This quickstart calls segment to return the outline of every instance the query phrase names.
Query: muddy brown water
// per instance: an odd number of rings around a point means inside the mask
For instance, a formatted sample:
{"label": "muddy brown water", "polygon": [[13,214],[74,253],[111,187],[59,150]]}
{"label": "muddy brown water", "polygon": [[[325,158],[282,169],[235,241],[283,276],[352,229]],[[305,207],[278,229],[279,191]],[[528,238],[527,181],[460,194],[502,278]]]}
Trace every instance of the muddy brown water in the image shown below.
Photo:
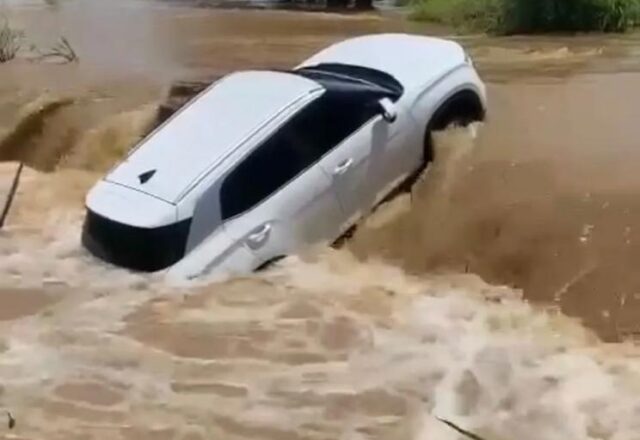
{"label": "muddy brown water", "polygon": [[91,258],[78,246],[83,198],[88,188],[152,125],[155,111],[173,80],[211,76],[241,68],[290,66],[332,41],[368,32],[403,31],[452,36],[448,30],[411,23],[394,14],[348,15],[198,9],[135,1],[101,2],[61,2],[53,7],[15,2],[5,5],[5,14],[41,47],[65,34],[81,57],[77,65],[36,62],[28,51],[15,61],[0,66],[0,157],[0,187],[4,195],[20,158],[28,163],[7,227],[0,234],[0,406],[17,418],[14,430],[0,425],[0,438],[9,439],[358,439],[456,439],[456,433],[436,419],[443,416],[489,439],[637,439],[640,431],[640,363],[634,341],[639,332],[640,278],[635,269],[640,253],[637,225],[640,220],[636,104],[640,89],[638,35],[490,39],[482,36],[455,37],[469,49],[489,87],[490,115],[485,125],[439,135],[436,164],[408,197],[398,198],[369,217],[345,249],[308,249],[264,274],[178,290],[156,278],[114,269]]}

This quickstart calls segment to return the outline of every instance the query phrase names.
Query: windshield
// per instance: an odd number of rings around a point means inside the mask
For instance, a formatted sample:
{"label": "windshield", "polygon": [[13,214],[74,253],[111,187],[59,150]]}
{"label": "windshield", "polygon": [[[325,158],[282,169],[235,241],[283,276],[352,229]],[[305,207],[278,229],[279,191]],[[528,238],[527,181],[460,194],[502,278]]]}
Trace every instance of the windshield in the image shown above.
{"label": "windshield", "polygon": [[314,80],[329,88],[337,82],[346,82],[353,85],[358,84],[375,89],[383,89],[396,100],[403,94],[404,90],[401,84],[392,76],[381,71],[360,66],[335,63],[324,63],[313,66],[300,68],[293,72]]}

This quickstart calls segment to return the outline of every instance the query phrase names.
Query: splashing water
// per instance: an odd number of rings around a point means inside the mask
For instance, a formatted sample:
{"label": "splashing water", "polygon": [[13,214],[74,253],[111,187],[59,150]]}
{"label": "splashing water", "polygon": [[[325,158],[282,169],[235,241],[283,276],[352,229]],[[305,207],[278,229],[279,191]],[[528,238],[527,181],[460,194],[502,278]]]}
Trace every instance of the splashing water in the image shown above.
{"label": "splashing water", "polygon": [[[489,285],[471,274],[410,274],[381,260],[379,253],[356,259],[350,250],[318,249],[287,259],[270,272],[189,288],[169,287],[153,276],[132,274],[97,262],[81,249],[79,241],[83,197],[88,188],[125,148],[119,147],[105,155],[102,146],[114,138],[125,144],[146,128],[146,109],[119,117],[89,132],[53,174],[26,169],[7,228],[0,236],[0,327],[0,403],[16,417],[15,437],[0,433],[0,438],[85,439],[276,439],[280,440],[379,439],[453,440],[461,436],[436,418],[445,418],[488,439],[635,439],[640,431],[640,361],[634,348],[623,344],[606,346],[573,320],[527,304],[518,290]],[[460,129],[439,135],[437,161],[413,194],[384,206],[362,227],[365,235],[397,219],[398,212],[423,212],[420,219],[433,227],[444,222],[451,189],[473,151],[473,136]],[[15,163],[0,167],[1,193],[12,179]]]}

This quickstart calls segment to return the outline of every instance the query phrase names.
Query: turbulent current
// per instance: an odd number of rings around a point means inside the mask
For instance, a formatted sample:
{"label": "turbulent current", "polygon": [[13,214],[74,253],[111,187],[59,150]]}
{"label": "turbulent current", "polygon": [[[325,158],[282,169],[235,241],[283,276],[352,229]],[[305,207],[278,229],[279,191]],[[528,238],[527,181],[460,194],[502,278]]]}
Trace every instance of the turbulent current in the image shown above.
{"label": "turbulent current", "polygon": [[79,245],[84,196],[91,185],[150,128],[167,83],[186,73],[207,76],[241,67],[290,64],[337,39],[364,32],[413,29],[405,21],[376,15],[346,16],[131,6],[120,21],[110,7],[86,0],[66,7],[10,9],[10,16],[40,42],[63,30],[77,46],[81,61],[76,65],[53,65],[22,58],[0,67],[0,199],[5,198],[19,160],[27,162],[7,224],[0,234],[0,406],[16,426],[0,424],[0,439],[85,440],[101,439],[206,440],[454,440],[464,437],[442,419],[488,440],[635,440],[640,438],[640,353],[636,347],[640,278],[635,272],[640,251],[635,227],[640,218],[635,96],[640,85],[634,58],[637,37],[554,39],[462,39],[490,86],[490,116],[487,124],[438,134],[435,163],[410,194],[397,198],[370,215],[344,248],[308,248],[264,273],[189,287],[172,287],[154,275],[137,275],[105,265],[89,256]]}
{"label": "turbulent current", "polygon": [[[349,250],[313,249],[286,260],[268,273],[186,289],[171,288],[152,276],[138,276],[100,264],[80,249],[79,238],[84,193],[99,173],[61,168],[48,174],[26,169],[7,228],[0,237],[1,307],[0,401],[16,420],[15,434],[7,428],[3,438],[48,439],[319,439],[455,439],[458,433],[437,419],[446,419],[487,439],[637,439],[640,410],[640,360],[631,346],[605,346],[578,324],[554,312],[529,305],[518,290],[491,286],[471,274],[411,274],[375,258],[357,259]],[[434,211],[429,220],[446,213],[450,187],[475,142],[471,132],[453,131],[438,137],[438,161],[412,195],[413,200],[397,199],[371,216],[358,234],[365,236],[402,215],[410,204],[429,204]],[[4,188],[8,187],[15,163],[2,165]]]}

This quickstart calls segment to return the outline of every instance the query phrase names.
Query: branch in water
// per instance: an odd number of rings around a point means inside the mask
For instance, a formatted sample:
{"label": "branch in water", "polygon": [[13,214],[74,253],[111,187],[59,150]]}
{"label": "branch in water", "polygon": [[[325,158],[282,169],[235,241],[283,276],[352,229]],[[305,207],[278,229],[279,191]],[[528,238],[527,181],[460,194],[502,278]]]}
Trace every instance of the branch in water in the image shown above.
{"label": "branch in water", "polygon": [[478,435],[468,431],[458,426],[452,422],[445,419],[442,419],[438,417],[436,417],[438,420],[444,423],[461,434],[473,440],[488,440],[483,438]]}
{"label": "branch in water", "polygon": [[0,229],[3,228],[11,206],[16,192],[18,187],[19,179],[25,162],[20,162],[19,166],[15,175],[8,195],[1,215],[0,216]]}
{"label": "branch in water", "polygon": [[69,63],[73,63],[78,62],[79,58],[77,54],[66,37],[61,37],[56,45],[55,45],[47,51],[43,52],[34,47],[33,48],[35,51],[40,53],[39,59],[54,58],[59,58]]}

